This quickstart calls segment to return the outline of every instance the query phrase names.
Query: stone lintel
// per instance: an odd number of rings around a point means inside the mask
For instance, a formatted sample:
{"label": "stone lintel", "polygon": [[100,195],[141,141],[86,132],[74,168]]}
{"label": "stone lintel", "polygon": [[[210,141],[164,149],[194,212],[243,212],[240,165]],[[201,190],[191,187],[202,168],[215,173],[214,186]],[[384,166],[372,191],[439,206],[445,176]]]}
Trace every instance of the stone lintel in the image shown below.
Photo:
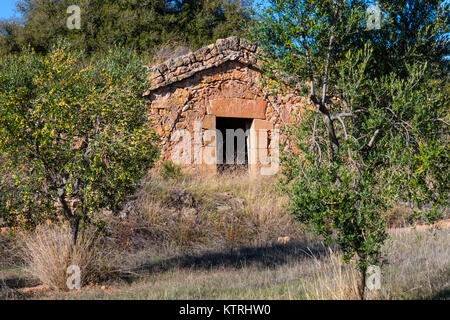
{"label": "stone lintel", "polygon": [[210,105],[208,109],[208,114],[218,117],[246,118],[253,119],[265,119],[265,112],[267,104],[267,101],[260,99],[256,100],[252,100],[235,98],[221,98],[219,99],[215,99],[210,101]]}

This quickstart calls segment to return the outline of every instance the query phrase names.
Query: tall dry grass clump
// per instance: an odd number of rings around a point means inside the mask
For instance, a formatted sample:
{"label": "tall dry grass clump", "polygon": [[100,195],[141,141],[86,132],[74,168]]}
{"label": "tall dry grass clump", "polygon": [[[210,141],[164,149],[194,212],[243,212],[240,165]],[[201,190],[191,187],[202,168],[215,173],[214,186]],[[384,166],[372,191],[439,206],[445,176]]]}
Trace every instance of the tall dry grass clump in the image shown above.
{"label": "tall dry grass clump", "polygon": [[67,281],[68,277],[67,270],[69,266],[74,265],[79,266],[81,273],[81,286],[102,277],[102,265],[105,259],[106,254],[101,243],[101,239],[97,237],[94,231],[90,229],[85,229],[80,232],[76,243],[72,246],[72,235],[70,230],[67,226],[53,225],[42,225],[37,227],[34,231],[22,234],[20,241],[27,272],[41,281],[43,285],[47,286],[53,289],[65,291],[68,290]]}
{"label": "tall dry grass clump", "polygon": [[341,253],[338,253],[329,248],[326,256],[321,258],[311,255],[313,268],[315,272],[312,274],[311,278],[306,281],[303,287],[305,291],[306,300],[355,300],[359,299],[358,290],[358,277],[352,264],[347,264],[343,262],[343,257]]}
{"label": "tall dry grass clump", "polygon": [[382,286],[379,295],[381,299],[448,299],[450,287],[450,229],[442,229],[416,230],[413,229],[404,230],[399,230],[392,232],[390,237],[384,247],[384,253],[388,262],[382,269]]}

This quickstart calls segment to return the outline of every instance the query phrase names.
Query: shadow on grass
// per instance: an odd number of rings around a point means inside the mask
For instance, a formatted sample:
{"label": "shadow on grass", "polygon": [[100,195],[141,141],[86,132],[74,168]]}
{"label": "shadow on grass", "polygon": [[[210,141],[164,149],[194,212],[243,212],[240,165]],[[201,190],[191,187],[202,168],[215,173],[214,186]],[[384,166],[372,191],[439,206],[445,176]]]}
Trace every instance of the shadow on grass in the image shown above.
{"label": "shadow on grass", "polygon": [[298,242],[295,242],[284,245],[274,245],[266,247],[241,247],[230,252],[207,252],[196,255],[182,255],[166,259],[160,261],[143,264],[133,269],[132,272],[139,273],[143,272],[156,273],[160,273],[167,272],[174,269],[207,270],[218,268],[228,268],[241,269],[246,267],[261,268],[261,269],[274,268],[285,264],[303,259],[311,259],[312,256],[319,257],[327,253],[327,249],[323,245],[317,244],[310,247]]}
{"label": "shadow on grass", "polygon": [[37,286],[39,283],[39,281],[21,276],[12,276],[14,277],[0,278],[0,300],[18,300],[26,298],[30,296],[19,292],[19,288],[20,289]]}
{"label": "shadow on grass", "polygon": [[24,288],[31,287],[35,286],[39,284],[39,281],[22,276],[13,276],[15,277],[10,277],[2,279],[0,279],[0,289],[2,289],[5,287],[12,289],[19,289]]}
{"label": "shadow on grass", "polygon": [[432,283],[434,287],[433,293],[430,295],[426,297],[426,299],[431,300],[450,300],[450,285],[449,281],[450,277],[450,270],[447,268],[439,272],[436,276],[429,280],[429,283]]}
{"label": "shadow on grass", "polygon": [[446,288],[439,291],[433,295],[428,299],[432,300],[450,300],[450,288]]}

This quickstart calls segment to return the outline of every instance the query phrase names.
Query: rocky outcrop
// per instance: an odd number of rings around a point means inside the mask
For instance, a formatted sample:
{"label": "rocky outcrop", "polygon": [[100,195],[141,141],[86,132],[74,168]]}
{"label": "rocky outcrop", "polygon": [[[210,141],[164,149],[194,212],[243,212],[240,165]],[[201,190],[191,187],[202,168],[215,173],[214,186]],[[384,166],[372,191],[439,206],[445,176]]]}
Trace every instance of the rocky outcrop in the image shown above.
{"label": "rocky outcrop", "polygon": [[150,85],[149,90],[144,93],[144,97],[148,95],[153,91],[157,89],[191,77],[199,72],[219,66],[230,61],[236,61],[246,65],[253,65],[257,63],[256,54],[257,46],[235,36],[224,39],[218,39],[215,44],[211,44],[196,51],[164,62],[152,68],[151,67],[149,79]]}

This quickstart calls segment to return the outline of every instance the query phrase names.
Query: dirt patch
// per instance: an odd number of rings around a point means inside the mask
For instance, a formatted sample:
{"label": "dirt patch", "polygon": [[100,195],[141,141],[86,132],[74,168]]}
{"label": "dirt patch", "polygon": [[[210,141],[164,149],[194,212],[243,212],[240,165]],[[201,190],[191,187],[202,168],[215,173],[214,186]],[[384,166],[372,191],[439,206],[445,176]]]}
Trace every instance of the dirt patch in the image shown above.
{"label": "dirt patch", "polygon": [[45,286],[41,285],[38,286],[25,288],[19,289],[18,288],[18,292],[25,295],[41,295],[49,292],[51,289]]}
{"label": "dirt patch", "polygon": [[416,224],[416,225],[409,227],[395,228],[391,228],[387,230],[390,232],[402,232],[414,230],[426,230],[435,228],[444,229],[450,229],[450,219],[445,219],[447,220],[443,220],[431,225]]}

